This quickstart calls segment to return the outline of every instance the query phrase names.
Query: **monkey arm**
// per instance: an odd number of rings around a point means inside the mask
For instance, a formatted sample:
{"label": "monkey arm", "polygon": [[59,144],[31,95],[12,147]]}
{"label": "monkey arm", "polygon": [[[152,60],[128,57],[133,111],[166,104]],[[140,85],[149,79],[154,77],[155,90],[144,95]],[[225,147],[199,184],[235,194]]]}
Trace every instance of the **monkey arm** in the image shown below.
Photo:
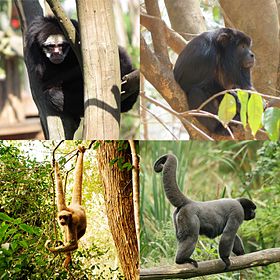
{"label": "monkey arm", "polygon": [[60,172],[58,163],[55,160],[54,164],[55,180],[56,185],[57,199],[57,207],[59,212],[67,209],[65,202],[64,194],[62,185],[62,181],[60,176]]}
{"label": "monkey arm", "polygon": [[78,156],[75,168],[74,177],[74,182],[72,198],[72,203],[70,204],[77,204],[81,205],[82,199],[82,185],[83,167],[83,154],[84,156],[85,149],[84,147],[79,145],[78,148]]}
{"label": "monkey arm", "polygon": [[233,248],[232,250],[234,254],[238,256],[240,255],[244,255],[245,253],[244,246],[242,241],[240,237],[236,234],[234,242]]}
{"label": "monkey arm", "polygon": [[[225,270],[231,265],[229,258],[230,254],[234,247],[234,243],[237,246],[241,244],[240,241],[242,240],[239,238],[236,239],[237,233],[237,231],[242,221],[239,221],[238,218],[233,215],[228,220],[224,230],[221,237],[219,244],[219,252],[220,258],[224,261],[225,265],[226,265]],[[237,247],[236,249],[241,249]]]}

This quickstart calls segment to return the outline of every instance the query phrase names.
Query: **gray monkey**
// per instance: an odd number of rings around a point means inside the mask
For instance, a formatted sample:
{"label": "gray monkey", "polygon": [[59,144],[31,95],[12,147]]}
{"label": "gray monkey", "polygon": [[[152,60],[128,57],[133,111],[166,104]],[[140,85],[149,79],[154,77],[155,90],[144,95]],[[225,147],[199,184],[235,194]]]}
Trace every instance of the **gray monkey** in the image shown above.
{"label": "gray monkey", "polygon": [[256,206],[251,200],[244,198],[232,199],[228,198],[202,202],[194,201],[185,196],[180,190],[177,184],[176,176],[177,162],[177,158],[170,153],[159,158],[154,164],[154,168],[155,172],[163,172],[163,184],[166,195],[171,204],[176,207],[173,217],[178,245],[175,262],[178,264],[191,263],[196,267],[198,267],[197,263],[194,259],[190,258],[195,249],[196,244],[198,240],[198,235],[204,235],[212,239],[222,234],[219,245],[219,254],[225,265],[226,270],[231,264],[229,258],[231,251],[236,255],[241,255],[245,254],[244,247],[241,239],[237,234],[238,229],[244,220],[250,220],[254,218]]}

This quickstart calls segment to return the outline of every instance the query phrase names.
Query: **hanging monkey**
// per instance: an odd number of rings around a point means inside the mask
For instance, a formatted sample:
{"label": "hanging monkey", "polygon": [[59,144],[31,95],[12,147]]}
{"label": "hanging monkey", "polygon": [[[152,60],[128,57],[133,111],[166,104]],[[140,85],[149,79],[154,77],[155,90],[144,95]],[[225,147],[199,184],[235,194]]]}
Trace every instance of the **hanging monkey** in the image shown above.
{"label": "hanging monkey", "polygon": [[70,252],[78,248],[78,244],[77,242],[85,233],[87,224],[86,221],[86,216],[84,208],[81,206],[82,198],[82,185],[83,163],[83,156],[85,151],[85,147],[78,145],[78,155],[74,173],[74,182],[72,198],[71,204],[67,208],[65,201],[65,195],[63,191],[62,182],[60,175],[58,162],[54,161],[54,168],[56,188],[57,201],[58,215],[58,221],[64,233],[64,244],[56,247],[49,247],[50,241],[49,239],[44,246],[50,251],[54,253],[62,252],[66,253],[66,258],[63,265],[67,268],[71,260],[71,254]]}

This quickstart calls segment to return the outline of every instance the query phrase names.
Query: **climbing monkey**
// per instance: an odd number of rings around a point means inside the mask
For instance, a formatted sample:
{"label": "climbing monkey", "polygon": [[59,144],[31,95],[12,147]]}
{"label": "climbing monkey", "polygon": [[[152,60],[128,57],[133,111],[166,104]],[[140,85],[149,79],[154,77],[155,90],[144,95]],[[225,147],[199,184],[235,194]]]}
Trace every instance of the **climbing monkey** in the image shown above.
{"label": "climbing monkey", "polygon": [[74,173],[74,182],[72,198],[71,204],[67,208],[65,201],[65,195],[63,191],[62,181],[60,175],[58,162],[54,161],[54,169],[56,188],[57,201],[58,215],[58,221],[64,233],[64,244],[56,247],[50,247],[49,245],[51,241],[49,239],[44,246],[50,251],[54,253],[62,252],[66,253],[66,258],[63,265],[67,268],[71,260],[71,254],[70,252],[78,248],[78,241],[85,233],[87,224],[86,221],[86,214],[84,209],[81,205],[82,199],[82,186],[83,164],[83,156],[85,151],[85,147],[78,145],[78,155]]}

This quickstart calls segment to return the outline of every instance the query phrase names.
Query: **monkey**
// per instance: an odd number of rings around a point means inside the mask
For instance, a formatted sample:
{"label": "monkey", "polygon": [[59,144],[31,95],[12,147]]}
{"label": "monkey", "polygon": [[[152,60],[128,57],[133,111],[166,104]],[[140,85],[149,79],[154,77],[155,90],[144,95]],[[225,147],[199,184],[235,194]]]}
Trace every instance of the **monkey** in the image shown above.
{"label": "monkey", "polygon": [[[69,43],[66,39],[58,21],[56,17],[50,16],[46,17],[38,16],[30,24],[26,32],[26,56],[30,59],[31,71],[35,72],[38,83],[42,86],[43,96],[46,105],[50,110],[50,114],[71,117],[74,125],[73,129],[67,138],[72,139],[76,130],[79,126],[81,120],[84,116],[84,87],[83,74],[77,58]],[[135,79],[127,79],[127,75],[133,72],[138,73],[132,65],[132,61],[125,48],[118,46],[118,51],[120,63],[120,70],[122,83],[121,86],[121,92],[125,92],[121,96],[121,112],[126,112],[132,109],[138,98],[139,92],[139,77],[137,74]],[[79,24],[75,19],[70,19],[78,35],[79,33]]]}
{"label": "monkey", "polygon": [[82,200],[82,185],[83,163],[83,156],[85,151],[85,147],[78,145],[78,155],[74,173],[75,174],[73,190],[72,199],[71,203],[67,208],[65,201],[65,195],[63,191],[62,182],[60,175],[58,162],[54,161],[54,168],[56,188],[57,202],[58,213],[57,216],[58,221],[64,233],[64,244],[56,247],[50,247],[49,245],[51,241],[49,239],[44,246],[50,251],[54,253],[62,252],[66,253],[66,258],[64,262],[64,267],[68,268],[68,266],[71,261],[71,251],[78,249],[78,240],[85,234],[87,225],[85,209],[81,206]]}
{"label": "monkey", "polygon": [[154,164],[154,171],[158,173],[163,171],[163,184],[166,195],[171,204],[176,207],[173,217],[177,241],[177,250],[175,262],[178,264],[190,263],[197,267],[199,266],[194,259],[190,258],[195,249],[196,244],[198,240],[199,235],[204,235],[212,239],[220,235],[221,237],[219,244],[219,256],[225,264],[225,271],[229,268],[231,264],[229,258],[231,251],[236,255],[241,255],[245,254],[244,247],[241,239],[237,234],[237,230],[244,220],[251,220],[255,218],[256,205],[250,200],[246,198],[240,198],[236,199],[226,198],[204,202],[194,201],[185,196],[179,189],[176,178],[177,158],[172,154],[167,154],[160,157]]}

